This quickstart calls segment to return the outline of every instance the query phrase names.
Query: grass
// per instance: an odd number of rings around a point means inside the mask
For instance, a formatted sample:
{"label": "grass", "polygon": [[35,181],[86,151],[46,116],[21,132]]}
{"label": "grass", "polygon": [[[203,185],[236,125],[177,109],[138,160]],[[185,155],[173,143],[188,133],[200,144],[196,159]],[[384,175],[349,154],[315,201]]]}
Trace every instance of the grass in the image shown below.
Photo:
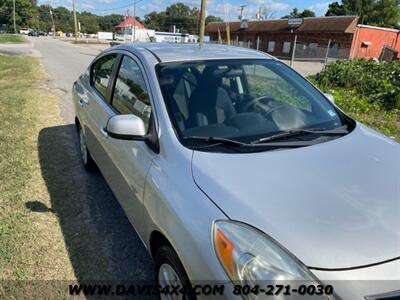
{"label": "grass", "polygon": [[328,91],[335,97],[335,103],[344,111],[358,121],[381,132],[386,135],[394,138],[398,141],[400,141],[400,109],[387,109],[376,103],[372,103],[366,99],[357,95],[355,91],[347,89],[332,89]]}
{"label": "grass", "polygon": [[32,57],[0,55],[0,257],[0,299],[66,299],[67,285],[71,283],[111,280],[116,283],[123,279],[148,280],[153,277],[151,260],[145,251],[118,203],[114,199],[112,193],[105,185],[104,181],[98,173],[89,175],[82,171],[75,143],[75,127],[71,124],[62,124],[57,98],[46,88],[44,72],[38,60]]}
{"label": "grass", "polygon": [[[57,98],[48,91],[44,84],[44,73],[38,60],[32,57],[0,56],[0,165],[0,280],[15,280],[44,279],[65,278],[65,273],[74,274],[68,267],[68,256],[56,215],[50,212],[42,213],[36,213],[29,209],[29,204],[39,201],[45,206],[51,207],[48,191],[41,175],[41,170],[38,155],[38,136],[41,128],[60,124]],[[43,269],[51,265],[57,271],[47,271]],[[58,265],[63,266],[57,269]]]}
{"label": "grass", "polygon": [[12,34],[0,34],[0,43],[23,43],[27,42],[27,41],[24,36]]}

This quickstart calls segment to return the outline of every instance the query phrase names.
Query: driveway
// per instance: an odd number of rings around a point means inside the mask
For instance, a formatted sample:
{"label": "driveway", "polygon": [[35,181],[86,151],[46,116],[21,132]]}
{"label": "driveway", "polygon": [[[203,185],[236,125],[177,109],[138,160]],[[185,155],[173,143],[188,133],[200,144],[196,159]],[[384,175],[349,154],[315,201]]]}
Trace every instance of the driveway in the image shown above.
{"label": "driveway", "polygon": [[96,280],[110,280],[114,282],[137,281],[148,281],[154,278],[152,261],[145,248],[103,178],[100,174],[90,174],[83,170],[79,162],[75,129],[73,124],[74,116],[71,98],[71,88],[74,82],[92,60],[101,50],[98,46],[92,47],[74,45],[69,43],[47,38],[31,38],[33,50],[40,57],[47,73],[49,87],[60,96],[60,114],[65,122],[59,126],[41,129],[38,140],[39,156],[41,171],[51,198],[52,208],[57,214],[77,280],[81,282]]}

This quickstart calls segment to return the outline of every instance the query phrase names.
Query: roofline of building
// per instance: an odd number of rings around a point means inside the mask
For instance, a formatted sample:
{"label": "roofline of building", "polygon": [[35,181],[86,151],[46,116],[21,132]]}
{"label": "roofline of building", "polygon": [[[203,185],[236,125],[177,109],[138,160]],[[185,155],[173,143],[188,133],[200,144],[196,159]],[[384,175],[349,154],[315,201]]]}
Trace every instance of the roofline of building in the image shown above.
{"label": "roofline of building", "polygon": [[362,28],[367,28],[380,30],[394,32],[399,33],[400,31],[400,30],[399,30],[392,28],[388,28],[375,26],[359,24],[358,23],[357,27]]}
{"label": "roofline of building", "polygon": [[[356,15],[344,15],[342,16],[327,16],[309,17],[305,17],[301,19],[316,19],[339,18],[358,18],[358,16]],[[280,19],[273,19],[255,20],[246,20],[249,22],[269,22],[285,20],[289,20],[291,18],[282,18]],[[210,24],[224,24],[229,22],[230,23],[239,23],[242,21],[238,20],[232,20],[234,21],[229,21],[213,22],[207,23]]]}

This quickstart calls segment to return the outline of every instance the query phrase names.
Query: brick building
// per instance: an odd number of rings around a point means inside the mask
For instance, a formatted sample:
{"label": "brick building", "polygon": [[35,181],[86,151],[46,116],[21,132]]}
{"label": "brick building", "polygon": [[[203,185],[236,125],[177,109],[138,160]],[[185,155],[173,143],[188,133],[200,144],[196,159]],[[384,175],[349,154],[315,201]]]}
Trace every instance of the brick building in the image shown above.
{"label": "brick building", "polygon": [[[316,60],[323,60],[328,58],[341,59],[359,58],[363,57],[370,58],[379,58],[384,47],[393,50],[400,50],[398,31],[394,30],[361,25],[357,25],[358,17],[354,16],[335,16],[331,17],[317,17],[300,19],[293,22],[287,19],[244,21],[229,22],[231,43],[235,45],[258,49],[279,58],[290,58],[293,53],[293,48],[296,40],[295,59]],[[207,25],[205,31],[210,37],[211,42],[218,42],[219,38],[226,43],[226,22],[214,22]],[[397,33],[397,41],[395,36]]]}
{"label": "brick building", "polygon": [[400,51],[400,30],[379,27],[364,25],[358,25],[357,30],[354,36],[350,58],[372,58],[381,59],[384,55],[386,60],[390,60],[396,58],[400,59],[399,53]]}

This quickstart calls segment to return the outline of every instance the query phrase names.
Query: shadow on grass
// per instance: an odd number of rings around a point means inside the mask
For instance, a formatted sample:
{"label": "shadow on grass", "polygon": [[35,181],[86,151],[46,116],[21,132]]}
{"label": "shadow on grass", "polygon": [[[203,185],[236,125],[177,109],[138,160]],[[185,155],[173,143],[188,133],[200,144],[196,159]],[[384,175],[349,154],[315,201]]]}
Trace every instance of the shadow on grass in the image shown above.
{"label": "shadow on grass", "polygon": [[[152,261],[146,250],[102,176],[98,173],[90,174],[84,171],[80,163],[77,147],[76,134],[74,125],[66,125],[42,129],[40,133],[38,142],[41,171],[51,198],[51,209],[57,214],[73,268],[78,281],[82,283],[94,281],[111,281],[116,283],[138,281],[144,281],[148,283],[154,278]],[[33,202],[32,209],[46,210]]]}

